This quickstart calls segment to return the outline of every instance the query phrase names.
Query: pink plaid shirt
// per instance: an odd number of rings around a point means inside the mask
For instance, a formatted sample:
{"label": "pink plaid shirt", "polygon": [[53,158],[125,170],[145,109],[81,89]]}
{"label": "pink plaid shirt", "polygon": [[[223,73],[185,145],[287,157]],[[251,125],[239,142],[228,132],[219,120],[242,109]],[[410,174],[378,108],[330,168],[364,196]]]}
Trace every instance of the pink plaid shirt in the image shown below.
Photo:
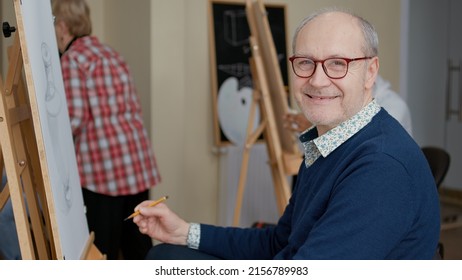
{"label": "pink plaid shirt", "polygon": [[82,187],[97,193],[113,196],[136,194],[149,189],[161,181],[156,162],[142,119],[140,105],[128,66],[121,56],[111,48],[100,43],[96,37],[86,36],[76,39],[61,58],[61,64],[79,171]]}

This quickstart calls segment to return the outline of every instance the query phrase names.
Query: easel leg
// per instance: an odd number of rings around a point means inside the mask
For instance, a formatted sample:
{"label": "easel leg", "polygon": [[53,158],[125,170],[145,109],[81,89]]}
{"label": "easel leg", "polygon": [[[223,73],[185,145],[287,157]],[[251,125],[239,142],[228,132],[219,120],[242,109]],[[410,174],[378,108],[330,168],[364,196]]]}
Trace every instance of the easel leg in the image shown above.
{"label": "easel leg", "polygon": [[239,226],[240,218],[245,187],[247,177],[249,157],[250,157],[250,149],[261,134],[265,125],[263,121],[252,135],[253,124],[255,116],[258,101],[260,97],[258,91],[253,91],[253,97],[250,109],[246,135],[246,140],[244,148],[239,180],[236,199],[236,204],[234,214],[233,222],[233,226]]}
{"label": "easel leg", "polygon": [[245,189],[245,185],[247,177],[248,165],[250,151],[246,148],[244,148],[243,156],[242,161],[238,186],[236,201],[236,206],[235,208],[233,222],[233,226],[239,226],[241,211],[242,207],[243,197]]}
{"label": "easel leg", "polygon": [[94,240],[95,236],[94,237],[94,232],[91,232],[83,250],[81,257],[81,260],[104,260],[106,259],[106,255],[102,254],[94,244]]}

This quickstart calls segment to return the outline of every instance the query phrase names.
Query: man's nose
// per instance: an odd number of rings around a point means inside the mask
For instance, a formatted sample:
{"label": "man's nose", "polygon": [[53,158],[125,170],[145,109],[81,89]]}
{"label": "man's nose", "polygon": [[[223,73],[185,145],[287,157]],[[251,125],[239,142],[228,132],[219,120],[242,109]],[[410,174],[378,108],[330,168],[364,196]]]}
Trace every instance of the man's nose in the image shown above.
{"label": "man's nose", "polygon": [[317,62],[317,65],[315,71],[311,77],[309,78],[309,82],[312,86],[320,88],[323,87],[328,86],[331,82],[330,78],[329,78],[325,72],[324,68],[321,62]]}

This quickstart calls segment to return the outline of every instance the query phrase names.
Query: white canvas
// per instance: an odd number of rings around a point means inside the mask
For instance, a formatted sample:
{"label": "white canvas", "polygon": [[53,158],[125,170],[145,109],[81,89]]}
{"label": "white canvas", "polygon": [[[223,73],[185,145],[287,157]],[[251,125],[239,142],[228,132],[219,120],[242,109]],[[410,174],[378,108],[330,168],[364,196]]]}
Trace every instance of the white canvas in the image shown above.
{"label": "white canvas", "polygon": [[20,6],[16,11],[18,21],[22,18],[23,26],[23,32],[25,41],[21,41],[26,70],[30,69],[30,76],[27,84],[31,100],[35,97],[37,109],[32,107],[32,111],[37,110],[39,117],[44,146],[44,151],[52,195],[51,214],[55,213],[63,259],[79,259],[89,237],[89,231],[87,223],[71,130],[59,57],[50,2],[49,0],[22,0],[15,3]]}

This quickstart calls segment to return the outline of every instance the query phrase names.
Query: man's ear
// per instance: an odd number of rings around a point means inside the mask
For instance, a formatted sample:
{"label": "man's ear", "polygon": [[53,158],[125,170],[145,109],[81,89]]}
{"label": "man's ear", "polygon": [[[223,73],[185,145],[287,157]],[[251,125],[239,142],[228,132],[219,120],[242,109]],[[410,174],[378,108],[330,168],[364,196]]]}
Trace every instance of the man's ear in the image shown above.
{"label": "man's ear", "polygon": [[366,76],[365,87],[367,89],[371,89],[374,85],[376,78],[378,74],[379,66],[379,61],[378,57],[374,57],[369,60],[367,70]]}

